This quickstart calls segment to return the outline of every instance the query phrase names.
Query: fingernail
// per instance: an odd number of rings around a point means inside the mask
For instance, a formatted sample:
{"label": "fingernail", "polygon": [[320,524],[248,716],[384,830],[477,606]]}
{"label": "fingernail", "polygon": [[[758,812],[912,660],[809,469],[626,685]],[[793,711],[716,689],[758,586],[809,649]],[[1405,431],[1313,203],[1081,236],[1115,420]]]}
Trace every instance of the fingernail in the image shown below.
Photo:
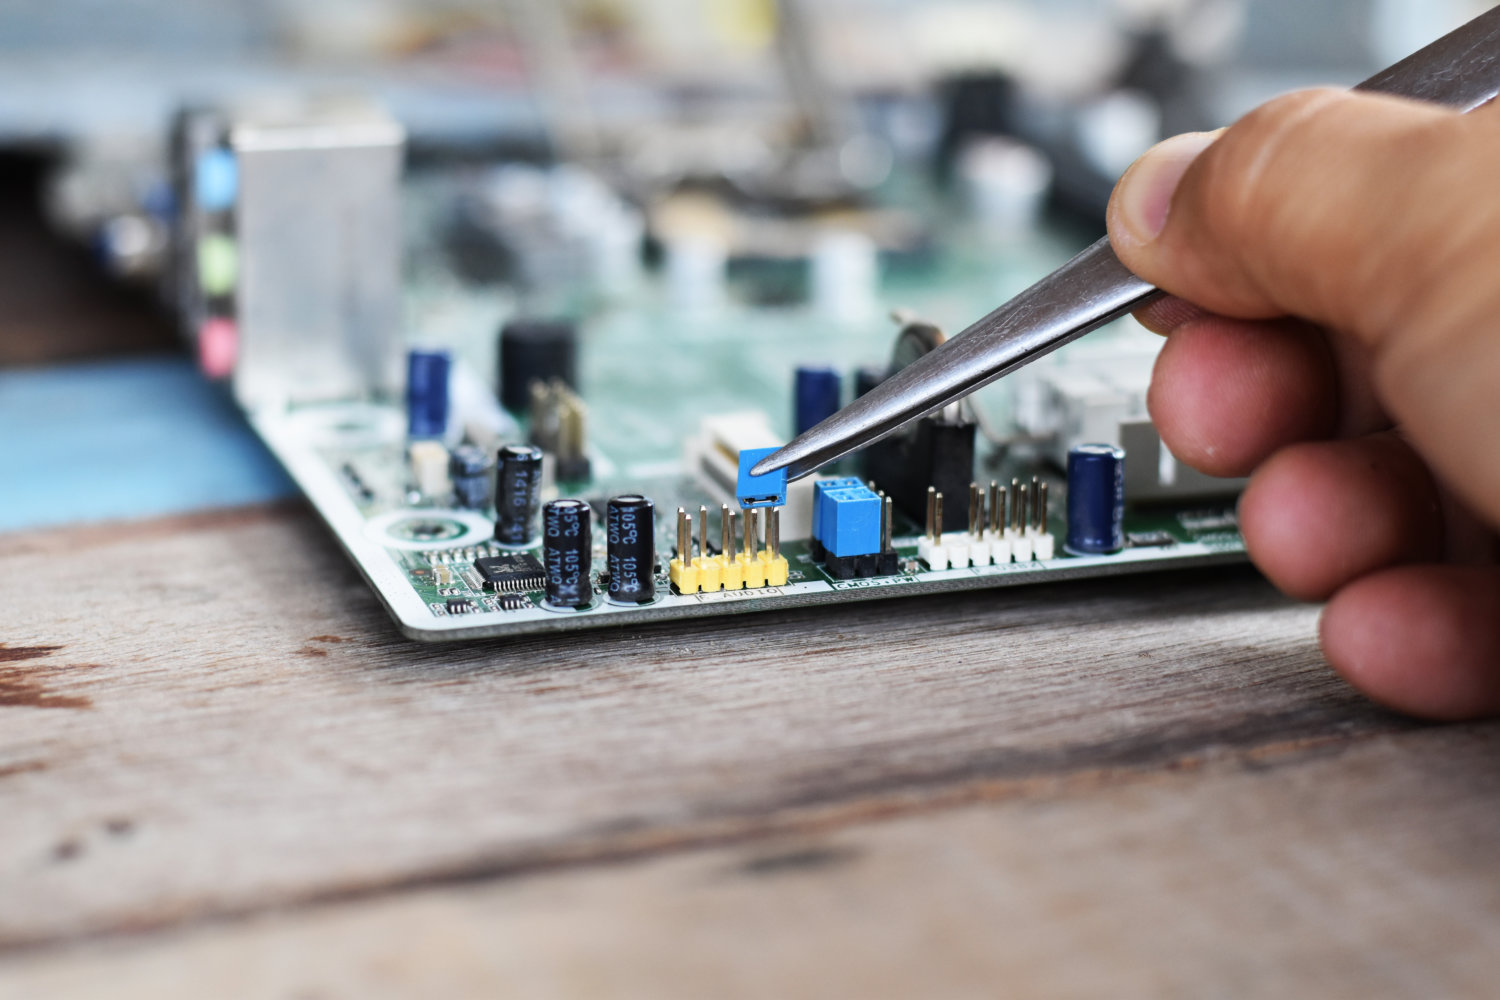
{"label": "fingernail", "polygon": [[1116,222],[1122,223],[1129,237],[1140,243],[1149,243],[1160,235],[1166,223],[1175,193],[1186,171],[1199,155],[1219,138],[1223,130],[1211,132],[1183,134],[1164,141],[1147,151],[1122,177],[1115,195]]}

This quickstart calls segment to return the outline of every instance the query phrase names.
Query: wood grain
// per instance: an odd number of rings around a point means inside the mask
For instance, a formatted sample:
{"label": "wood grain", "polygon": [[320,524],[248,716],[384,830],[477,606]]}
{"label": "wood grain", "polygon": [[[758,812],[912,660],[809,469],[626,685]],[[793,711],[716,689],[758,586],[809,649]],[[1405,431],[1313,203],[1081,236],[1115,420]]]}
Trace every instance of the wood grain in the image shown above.
{"label": "wood grain", "polygon": [[277,511],[51,534],[0,547],[6,650],[54,648],[4,665],[41,703],[0,706],[0,950],[204,918],[735,840],[808,824],[838,824],[971,797],[1025,796],[1060,782],[1109,780],[1209,758],[1399,730],[1406,724],[1366,704],[1327,672],[1313,644],[1316,609],[1290,604],[1247,571],[965,595],[735,618],[686,630],[662,627],[434,648],[402,640],[322,529],[304,512]]}
{"label": "wood grain", "polygon": [[1066,788],[832,831],[524,878],[410,892],[361,903],[316,907],[129,941],[109,941],[15,960],[0,968],[0,993],[16,996],[158,1000],[163,997],[322,998],[552,996],[625,997],[824,997],[1275,998],[1491,997],[1500,972],[1500,885],[1492,862],[1500,825],[1500,734],[1491,726],[1374,737],[1305,751],[1216,760],[1125,782]]}

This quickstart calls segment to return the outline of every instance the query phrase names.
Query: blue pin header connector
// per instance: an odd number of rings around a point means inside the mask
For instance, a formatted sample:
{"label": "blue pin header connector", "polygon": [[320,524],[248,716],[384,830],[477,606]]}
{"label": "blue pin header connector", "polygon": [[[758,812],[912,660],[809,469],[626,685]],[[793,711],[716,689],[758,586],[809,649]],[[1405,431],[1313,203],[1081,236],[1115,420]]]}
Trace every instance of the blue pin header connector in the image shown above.
{"label": "blue pin header connector", "polygon": [[824,536],[822,525],[827,514],[833,503],[825,496],[829,491],[865,486],[864,482],[854,477],[837,477],[817,480],[814,485],[811,538],[822,543]]}
{"label": "blue pin header connector", "polygon": [[776,452],[777,447],[742,450],[739,455],[737,487],[736,496],[741,507],[747,509],[785,506],[788,486],[788,477],[785,469],[755,477],[749,472],[753,466],[764,458]]}
{"label": "blue pin header connector", "polygon": [[827,490],[821,498],[825,503],[820,525],[822,532],[819,540],[831,556],[841,558],[870,555],[880,552],[883,503],[880,497],[863,485],[855,487]]}

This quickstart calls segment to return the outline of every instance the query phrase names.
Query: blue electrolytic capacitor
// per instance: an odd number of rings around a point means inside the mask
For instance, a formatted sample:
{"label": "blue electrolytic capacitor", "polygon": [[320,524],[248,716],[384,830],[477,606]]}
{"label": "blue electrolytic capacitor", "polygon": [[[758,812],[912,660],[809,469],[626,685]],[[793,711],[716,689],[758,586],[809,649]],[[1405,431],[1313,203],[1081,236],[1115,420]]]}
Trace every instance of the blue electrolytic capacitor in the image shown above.
{"label": "blue electrolytic capacitor", "polygon": [[835,368],[824,366],[800,366],[795,370],[794,395],[795,402],[794,422],[797,435],[805,432],[839,410],[841,397],[841,376]]}
{"label": "blue electrolytic capacitor", "polygon": [[409,352],[407,378],[407,398],[409,434],[413,438],[442,438],[446,432],[449,416],[449,376],[452,360],[446,350],[414,349]]}
{"label": "blue electrolytic capacitor", "polygon": [[1080,555],[1095,555],[1116,552],[1124,547],[1124,450],[1108,444],[1085,444],[1070,449],[1067,463],[1067,534],[1064,547],[1069,552]]}
{"label": "blue electrolytic capacitor", "polygon": [[488,506],[490,487],[489,473],[490,465],[486,451],[474,445],[465,444],[455,447],[450,453],[449,469],[456,506],[468,509],[481,510]]}

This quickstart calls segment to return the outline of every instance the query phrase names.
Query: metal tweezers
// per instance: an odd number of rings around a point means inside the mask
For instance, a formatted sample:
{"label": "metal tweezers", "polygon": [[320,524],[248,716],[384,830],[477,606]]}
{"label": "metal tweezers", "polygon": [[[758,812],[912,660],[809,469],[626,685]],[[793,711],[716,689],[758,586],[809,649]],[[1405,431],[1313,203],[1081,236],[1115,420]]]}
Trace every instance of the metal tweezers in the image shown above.
{"label": "metal tweezers", "polygon": [[[786,467],[790,480],[805,477],[826,464],[893,433],[907,423],[934,412],[1061,347],[1160,298],[1166,294],[1127,271],[1105,237],[1024,292],[783,447],[757,464],[752,471],[759,476]],[[1355,88],[1439,103],[1469,112],[1500,95],[1500,7],[1495,8]]]}

